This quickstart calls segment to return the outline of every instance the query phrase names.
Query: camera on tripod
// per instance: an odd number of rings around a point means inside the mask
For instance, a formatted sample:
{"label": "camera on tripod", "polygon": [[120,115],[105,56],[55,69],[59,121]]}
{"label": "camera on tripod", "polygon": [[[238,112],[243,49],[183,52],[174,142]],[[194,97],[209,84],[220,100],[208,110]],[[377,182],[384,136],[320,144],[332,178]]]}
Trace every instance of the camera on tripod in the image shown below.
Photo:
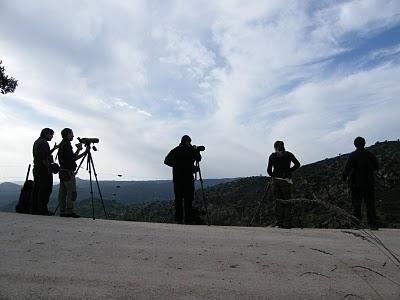
{"label": "camera on tripod", "polygon": [[96,172],[92,155],[91,150],[97,151],[96,147],[94,145],[90,145],[100,142],[98,138],[81,138],[79,137],[77,138],[80,143],[85,145],[86,149],[85,153],[75,172],[75,176],[77,174],[82,165],[86,158],[86,169],[89,173],[90,190],[92,207],[92,212],[93,220],[95,220],[95,211],[93,202],[94,202],[92,182],[92,171],[93,171],[101,203],[102,204],[105,217],[108,219],[108,216],[105,207]]}
{"label": "camera on tripod", "polygon": [[[87,147],[88,147],[92,144],[97,143],[99,143],[99,139],[97,138],[81,138],[79,137],[77,138],[79,142],[83,144]],[[97,151],[97,149],[93,144],[93,147],[92,147],[94,151]]]}

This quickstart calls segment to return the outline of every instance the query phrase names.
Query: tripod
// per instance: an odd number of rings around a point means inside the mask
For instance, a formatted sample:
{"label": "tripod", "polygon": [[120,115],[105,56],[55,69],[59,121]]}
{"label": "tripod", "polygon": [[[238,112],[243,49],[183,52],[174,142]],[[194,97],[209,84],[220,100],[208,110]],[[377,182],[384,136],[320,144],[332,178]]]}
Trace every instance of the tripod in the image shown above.
{"label": "tripod", "polygon": [[248,225],[248,226],[252,226],[252,225],[255,220],[255,219],[259,213],[261,206],[264,202],[268,195],[268,193],[272,184],[270,180],[267,184],[265,191],[263,196],[258,203],[258,206],[256,211],[252,218],[249,220]]}
{"label": "tripod", "polygon": [[[94,164],[93,159],[91,152],[91,148],[90,143],[85,145],[87,149],[87,150],[80,163],[75,173],[75,175],[77,174],[81,166],[87,157],[86,168],[89,173],[90,185],[91,202],[92,206],[92,215],[94,221],[95,219],[94,201],[93,194],[92,171],[93,168],[93,171],[98,191],[102,205],[103,209],[106,219],[108,219],[108,215],[107,215],[103,199],[98,180],[97,175]],[[97,150],[93,145],[93,150],[95,151]]]}
{"label": "tripod", "polygon": [[204,188],[203,183],[199,161],[196,161],[196,176],[194,177],[197,177],[197,171],[199,174],[199,181],[200,179],[202,193],[203,203],[206,213],[207,221],[207,225],[210,226],[210,222],[207,203],[205,196]]}
{"label": "tripod", "polygon": [[[75,174],[76,176],[78,172],[86,157],[87,159],[87,171],[89,172],[90,184],[91,203],[92,205],[92,216],[94,221],[95,219],[94,202],[93,196],[93,192],[92,175],[91,174],[93,169],[94,174],[99,194],[103,208],[106,219],[108,219],[108,216],[106,212],[104,203],[100,188],[97,177],[97,175],[94,164],[91,152],[91,148],[90,144],[86,144],[87,151],[83,157],[77,169],[76,170]],[[53,215],[55,215],[60,205],[60,203],[59,202],[56,208],[53,213]],[[93,145],[93,150],[96,151],[96,149]]]}

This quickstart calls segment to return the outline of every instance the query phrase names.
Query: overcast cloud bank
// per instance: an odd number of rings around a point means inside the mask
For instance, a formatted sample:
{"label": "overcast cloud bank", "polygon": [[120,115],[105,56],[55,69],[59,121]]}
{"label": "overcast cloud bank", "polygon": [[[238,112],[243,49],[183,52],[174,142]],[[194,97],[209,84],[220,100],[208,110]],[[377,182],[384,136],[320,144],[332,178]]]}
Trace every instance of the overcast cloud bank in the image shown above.
{"label": "overcast cloud bank", "polygon": [[55,141],[60,141],[60,129],[71,126],[77,136],[100,137],[100,144],[94,158],[100,179],[116,179],[118,174],[123,174],[122,180],[170,178],[170,169],[162,164],[168,151],[177,144],[183,134],[191,134],[194,144],[206,144],[202,166],[204,177],[232,177],[265,174],[267,158],[276,139],[285,140],[288,150],[295,153],[303,164],[351,151],[354,136],[363,135],[369,144],[382,140],[399,138],[400,85],[400,1],[326,1],[320,2],[278,1],[72,1],[66,2],[2,0],[0,4],[0,56],[9,74],[19,79],[19,85],[15,93],[0,96],[0,181],[23,179],[27,164],[31,162],[31,146],[44,126],[56,130]]}

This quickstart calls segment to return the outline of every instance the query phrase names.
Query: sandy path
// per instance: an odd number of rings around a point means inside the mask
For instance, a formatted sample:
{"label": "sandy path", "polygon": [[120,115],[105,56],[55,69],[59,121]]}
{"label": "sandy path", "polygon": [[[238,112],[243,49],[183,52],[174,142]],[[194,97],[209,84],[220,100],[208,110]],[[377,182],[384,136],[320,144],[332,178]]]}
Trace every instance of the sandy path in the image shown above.
{"label": "sandy path", "polygon": [[[301,299],[379,299],[379,295],[386,299],[400,299],[400,270],[372,245],[363,240],[341,230],[216,227],[127,222],[35,216],[0,213],[0,299],[56,298],[69,299],[127,299]],[[400,253],[400,230],[383,229],[375,233],[392,249]],[[385,278],[368,270],[356,266],[366,267],[381,273]]]}

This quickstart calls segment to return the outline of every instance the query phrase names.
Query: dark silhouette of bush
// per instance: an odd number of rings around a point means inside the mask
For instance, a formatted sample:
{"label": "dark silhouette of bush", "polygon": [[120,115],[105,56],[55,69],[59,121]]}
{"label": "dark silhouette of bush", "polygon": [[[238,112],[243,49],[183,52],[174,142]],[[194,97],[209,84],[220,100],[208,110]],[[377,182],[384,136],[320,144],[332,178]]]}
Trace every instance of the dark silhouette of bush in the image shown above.
{"label": "dark silhouette of bush", "polygon": [[5,67],[3,66],[1,66],[2,62],[0,59],[0,89],[1,94],[13,93],[15,90],[19,82],[12,77],[7,76],[5,73]]}

